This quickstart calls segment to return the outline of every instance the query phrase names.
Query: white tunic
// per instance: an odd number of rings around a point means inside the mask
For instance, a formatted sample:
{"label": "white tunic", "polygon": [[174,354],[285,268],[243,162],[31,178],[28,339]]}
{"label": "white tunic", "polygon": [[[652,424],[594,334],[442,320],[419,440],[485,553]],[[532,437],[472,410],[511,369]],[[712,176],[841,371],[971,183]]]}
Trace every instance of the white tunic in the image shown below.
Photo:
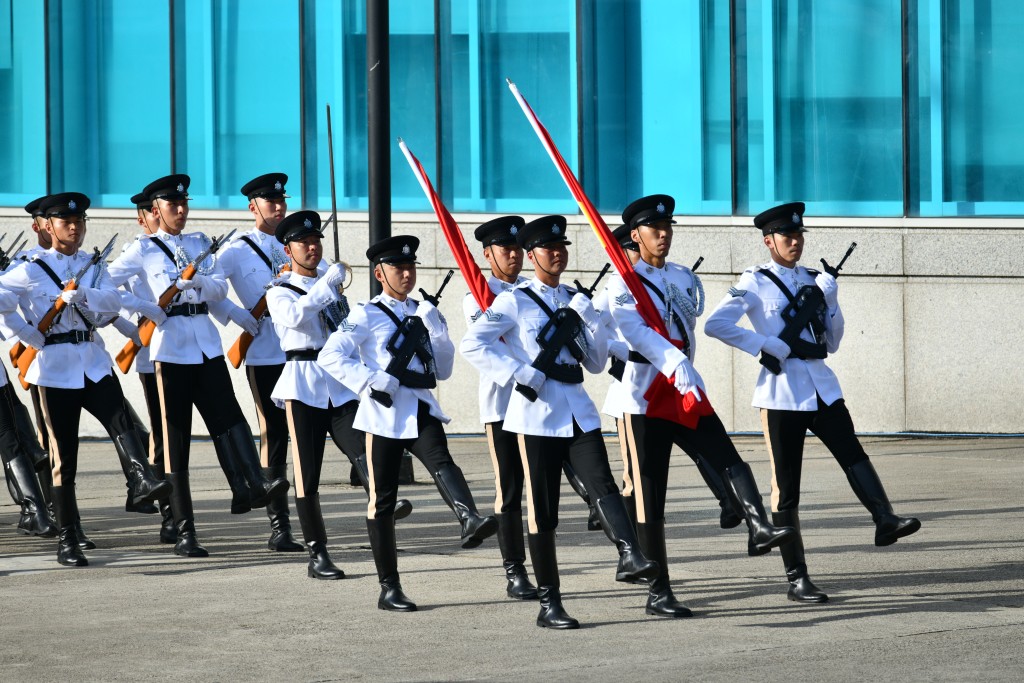
{"label": "white tunic", "polygon": [[[529,288],[540,296],[552,310],[567,306],[574,292],[562,285],[552,289],[535,278],[522,283],[511,291],[499,294],[489,309],[470,326],[460,346],[461,353],[487,379],[500,385],[513,384],[515,374],[523,365],[530,365],[541,351],[537,338],[550,316],[522,290]],[[511,432],[541,436],[572,437],[574,420],[584,432],[600,428],[600,416],[582,384],[573,384],[545,379],[538,392],[538,399],[532,403],[516,390],[511,393],[503,429]],[[587,351],[581,363],[592,374],[602,370],[607,359],[607,338],[597,312],[589,305],[582,314]],[[567,349],[562,348],[556,361],[565,365],[578,363]],[[499,338],[505,339],[505,349],[498,342]]]}
{"label": "white tunic", "polygon": [[[122,306],[121,315],[128,318],[139,313],[136,306],[138,300],[143,300],[155,304],[157,297],[150,288],[147,280],[140,278],[132,278],[122,284]],[[137,353],[134,364],[134,368],[138,373],[147,374],[155,372],[155,368],[150,356],[150,347],[143,346]],[[136,235],[135,241],[150,238],[145,234]],[[123,254],[133,242],[128,242],[123,245],[121,252]]]}
{"label": "white tunic", "polygon": [[[209,247],[211,241],[204,234],[197,232],[173,236],[161,229],[154,236],[133,242],[125,252],[109,266],[109,273],[114,284],[119,286],[133,278],[145,280],[157,297],[176,281],[179,275],[192,260]],[[157,327],[150,346],[150,357],[155,361],[183,364],[201,364],[204,356],[214,358],[223,355],[219,332],[208,315],[182,315],[168,318],[165,323]],[[198,266],[197,272],[207,278],[207,285],[180,292],[171,305],[209,303],[223,300],[227,293],[227,285],[213,254]],[[160,240],[175,254],[176,260],[173,264],[164,251],[150,242]]]}
{"label": "white tunic", "polygon": [[[507,408],[513,389],[514,383],[510,381],[504,384],[498,384],[481,375],[479,379],[479,399],[480,421],[485,424],[504,420]],[[476,301],[471,294],[467,294],[463,301],[464,314],[470,326],[482,314]],[[504,291],[509,291],[526,279],[519,276],[515,283],[507,283],[492,275],[487,280],[490,290],[496,295]],[[504,342],[498,340],[498,344],[504,347]],[[507,346],[503,351],[508,353]]]}
{"label": "white tunic", "polygon": [[[785,294],[766,276],[757,272],[759,268],[767,268],[776,274],[794,295],[802,285],[815,285],[815,273],[799,265],[793,270],[772,262],[745,271],[737,284],[709,317],[705,325],[705,333],[756,357],[767,337],[778,336],[785,326],[781,314],[788,304]],[[842,397],[840,385],[835,375],[822,359],[802,360],[788,357],[782,364],[782,372],[777,376],[762,367],[754,392],[752,405],[756,407],[782,410],[809,411],[818,410],[817,395],[828,405]],[[844,321],[841,310],[838,306],[826,316],[825,344],[828,352],[833,353],[838,349],[844,330]],[[744,314],[754,329],[750,330],[737,325]],[[809,329],[800,336],[810,341],[814,341]]]}
{"label": "white tunic", "polygon": [[[254,228],[242,236],[232,239],[217,255],[217,265],[234,290],[235,294],[245,310],[250,311],[264,294],[270,284],[289,260],[281,244],[272,236]],[[284,354],[274,325],[265,318],[260,323],[258,332],[248,350],[244,361],[246,365],[256,366],[277,365],[285,362]],[[225,323],[230,310],[238,307],[233,301],[225,300],[211,304],[211,310],[221,323]],[[252,248],[242,237],[251,240],[270,261],[271,267],[254,252]]]}
{"label": "white tunic", "polygon": [[[399,386],[393,397],[393,405],[387,408],[369,396],[370,381],[375,372],[384,370],[392,358],[386,347],[396,329],[394,322],[373,303],[379,301],[401,320],[415,314],[419,302],[410,298],[402,302],[383,294],[375,297],[369,302],[356,305],[340,328],[330,336],[320,354],[318,361],[323,368],[361,398],[353,427],[365,432],[396,439],[411,439],[419,436],[417,414],[419,401],[426,403],[432,416],[447,424],[451,419],[442,412],[438,402],[430,390]],[[442,317],[442,329],[430,331],[430,343],[432,347],[437,381],[450,378],[454,364],[454,346],[449,336],[447,326]],[[413,358],[409,366],[411,370],[421,372],[425,369],[418,358]]]}
{"label": "white tunic", "polygon": [[645,278],[661,292],[665,302],[648,285],[644,285],[671,338],[675,340],[689,339],[688,354],[677,348],[670,341],[648,326],[636,308],[636,301],[618,274],[609,284],[610,307],[617,326],[630,348],[648,359],[650,363],[627,362],[620,387],[622,392],[616,395],[615,407],[623,413],[646,414],[647,404],[644,395],[659,372],[670,378],[682,362],[692,363],[695,350],[695,317],[700,287],[698,277],[688,267],[668,262],[661,268],[656,268],[641,260],[634,265],[634,271]]}
{"label": "white tunic", "polygon": [[[287,287],[275,286],[267,291],[267,305],[283,351],[323,348],[329,336],[329,329],[320,314],[327,305],[343,300],[336,288],[328,287],[326,281],[318,277],[305,277],[290,272],[282,275],[276,284],[288,283],[307,292],[304,296]],[[286,400],[296,400],[316,408],[327,408],[329,403],[337,407],[358,398],[354,393],[325,371],[316,361],[291,360],[285,362],[283,371],[271,394],[272,400],[281,408]]]}
{"label": "white tunic", "polygon": [[[64,283],[78,272],[91,257],[90,253],[80,251],[72,256],[66,256],[51,249],[38,254],[32,261],[20,263],[0,276],[0,288],[28,305],[22,308],[24,316],[13,309],[11,297],[0,303],[7,311],[0,316],[0,330],[6,336],[11,337],[31,319],[35,326],[46,315],[62,292],[64,286],[58,286],[36,261],[44,261]],[[98,339],[94,342],[52,344],[41,349],[26,373],[25,380],[38,386],[67,389],[82,389],[87,378],[95,383],[111,373],[111,359]],[[112,316],[120,310],[120,296],[102,267],[99,263],[86,273],[81,284],[86,298],[78,304],[65,306],[50,329],[46,332],[47,336],[78,330],[85,331],[91,329],[79,309],[83,309],[94,318]]]}

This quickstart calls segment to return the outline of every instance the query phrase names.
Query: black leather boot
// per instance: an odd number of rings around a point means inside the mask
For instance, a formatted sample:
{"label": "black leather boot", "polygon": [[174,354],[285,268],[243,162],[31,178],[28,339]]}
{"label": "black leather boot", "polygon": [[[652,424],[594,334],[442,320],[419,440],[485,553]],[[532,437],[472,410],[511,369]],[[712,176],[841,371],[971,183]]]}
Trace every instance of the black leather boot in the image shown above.
{"label": "black leather boot", "polygon": [[794,528],[797,532],[796,539],[779,547],[786,571],[787,578],[790,585],[788,593],[788,600],[803,603],[823,603],[828,601],[828,596],[816,587],[809,578],[805,559],[804,548],[800,531],[798,510],[772,512],[773,521],[776,526],[786,526]]}
{"label": "black leather boot", "polygon": [[538,627],[565,630],[579,628],[579,622],[567,614],[562,604],[554,530],[535,534],[529,534],[528,539],[531,558],[538,584],[537,590],[540,603],[540,608],[536,622]]}
{"label": "black leather boot", "polygon": [[49,469],[49,459],[47,451],[39,444],[39,436],[33,423],[29,410],[21,401],[10,382],[5,386],[9,391],[13,412],[15,427],[20,441],[26,453],[37,469]]}
{"label": "black leather boot", "polygon": [[230,451],[232,463],[242,475],[248,487],[251,508],[265,507],[272,497],[288,490],[289,484],[287,478],[281,477],[269,481],[264,475],[252,435],[247,424],[241,421],[233,426],[220,437],[225,439],[225,447]]}
{"label": "black leather boot", "polygon": [[692,611],[684,605],[676,600],[671,587],[667,565],[667,556],[664,519],[637,525],[637,534],[640,545],[645,555],[658,564],[659,574],[651,581],[646,608],[646,614],[673,618],[693,617]]}
{"label": "black leather boot", "polygon": [[690,455],[707,486],[714,495],[720,506],[720,528],[725,529],[736,528],[743,520],[742,512],[736,507],[730,496],[725,483],[719,475],[710,465],[705,458],[699,455]]}
{"label": "black leather boot", "polygon": [[738,502],[739,508],[743,511],[748,527],[748,555],[761,555],[773,548],[792,541],[797,537],[796,529],[784,527],[777,528],[768,522],[768,516],[763,506],[762,500],[751,470],[747,463],[742,461],[726,469],[726,480],[733,498]]}
{"label": "black leather boot", "polygon": [[[352,468],[350,477],[354,477],[356,482],[352,485],[361,485],[369,498],[370,493],[369,486],[369,476],[365,454],[350,459]],[[406,499],[399,498],[396,502],[394,513],[395,521],[403,519],[409,516],[413,509],[413,505]]]}
{"label": "black leather boot", "polygon": [[[78,507],[77,501],[77,497],[73,495],[69,500],[72,510],[74,522],[73,521],[78,541],[79,547],[85,550],[95,549],[97,546],[86,534],[81,522],[81,518]],[[64,486],[65,490],[70,487]]]}
{"label": "black leather boot", "polygon": [[88,561],[82,550],[76,529],[77,507],[75,500],[74,484],[67,486],[56,486],[52,488],[53,500],[59,529],[58,536],[57,560],[61,565],[81,567],[88,565]]}
{"label": "black leather boot", "polygon": [[27,455],[20,452],[4,465],[9,477],[9,482],[13,485],[17,503],[21,504],[21,515],[17,529],[20,534],[48,537],[57,536],[57,528],[49,514],[34,467]]}
{"label": "black leather boot", "polygon": [[397,548],[395,532],[394,517],[390,516],[367,520],[368,534],[381,588],[377,607],[382,610],[404,612],[412,612],[417,610],[416,604],[409,600],[402,590],[397,565]]}
{"label": "black leather boot", "polygon": [[307,575],[311,578],[326,580],[338,580],[346,578],[344,572],[333,563],[327,549],[327,537],[318,495],[296,498],[296,506],[304,539],[308,548],[309,560]]}
{"label": "black leather boot", "polygon": [[[268,543],[268,548],[273,551],[280,552],[302,552],[305,548],[293,538],[289,515],[287,492],[282,492],[271,498],[266,507],[271,526],[271,533]],[[285,466],[265,468],[264,473],[268,480],[286,477]]]}
{"label": "black leather boot", "polygon": [[538,600],[538,590],[531,584],[525,566],[525,549],[523,533],[522,510],[496,515],[498,523],[498,531],[497,535],[507,582],[506,592],[509,598],[520,600]]}
{"label": "black leather boot", "polygon": [[588,530],[602,530],[600,517],[582,481],[569,461],[563,461],[562,466],[563,471],[570,486],[588,507]]}
{"label": "black leather boot", "polygon": [[434,476],[435,483],[443,499],[455,513],[461,524],[461,546],[466,549],[476,548],[487,538],[495,534],[498,526],[494,516],[481,516],[478,512],[467,482],[460,468],[454,462],[441,467]]}
{"label": "black leather boot", "polygon": [[[151,436],[149,431],[131,404],[125,400],[124,404],[125,409],[135,428],[140,440],[144,445],[149,443]],[[143,514],[154,514],[158,513],[158,508],[152,501],[144,501],[140,503],[133,502],[134,498],[129,487],[125,505],[125,511]],[[124,471],[127,477],[128,471],[128,465],[119,448],[118,455]],[[156,476],[156,468],[150,465],[150,467]],[[161,481],[164,477],[157,476]]]}
{"label": "black leather boot", "polygon": [[159,500],[159,506],[161,517],[161,525],[159,537],[161,543],[170,544],[176,543],[177,539],[177,531],[169,498]]}
{"label": "black leather boot", "polygon": [[219,463],[229,485],[232,495],[230,511],[233,515],[245,514],[251,511],[250,497],[247,483],[235,463],[228,433],[211,437]]}
{"label": "black leather boot", "polygon": [[647,558],[640,550],[635,531],[630,523],[620,494],[616,493],[598,499],[595,506],[601,518],[602,526],[606,535],[615,545],[619,554],[619,561],[616,574],[616,581],[633,583],[641,579],[648,579],[652,580],[658,576],[659,570],[658,564]]}
{"label": "black leather boot", "polygon": [[198,541],[195,530],[194,517],[188,471],[169,473],[166,476],[173,486],[170,499],[177,535],[174,549],[174,553],[180,556],[196,558],[208,557],[209,553]]}
{"label": "black leather boot", "polygon": [[[135,506],[141,505],[169,495],[172,486],[167,482],[156,478],[150,468],[146,449],[137,431],[133,429],[114,437],[114,445],[125,476],[128,489],[128,503]],[[157,511],[153,506],[152,513]]]}
{"label": "black leather boot", "polygon": [[883,486],[870,460],[865,459],[846,469],[847,477],[852,488],[860,501],[871,514],[876,527],[875,546],[887,546],[893,544],[900,538],[913,534],[921,528],[921,522],[916,518],[899,516],[894,513]]}

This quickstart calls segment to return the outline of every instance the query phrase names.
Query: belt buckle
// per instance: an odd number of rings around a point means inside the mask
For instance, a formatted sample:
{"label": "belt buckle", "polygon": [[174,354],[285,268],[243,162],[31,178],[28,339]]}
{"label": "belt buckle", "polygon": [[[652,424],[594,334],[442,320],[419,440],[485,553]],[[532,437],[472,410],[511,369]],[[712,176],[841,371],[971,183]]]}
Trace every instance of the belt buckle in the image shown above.
{"label": "belt buckle", "polygon": [[192,303],[187,303],[187,314],[191,317],[193,317],[199,313],[199,305]]}

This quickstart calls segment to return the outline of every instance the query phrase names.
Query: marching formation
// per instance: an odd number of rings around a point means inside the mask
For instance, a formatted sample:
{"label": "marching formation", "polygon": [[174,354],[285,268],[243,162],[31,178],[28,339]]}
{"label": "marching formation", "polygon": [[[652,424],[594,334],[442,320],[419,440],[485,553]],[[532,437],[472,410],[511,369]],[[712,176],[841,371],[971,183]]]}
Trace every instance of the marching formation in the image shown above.
{"label": "marching formation", "polygon": [[[95,416],[110,434],[126,481],[128,512],[160,514],[158,539],[183,557],[206,558],[190,494],[189,461],[193,406],[205,421],[229,489],[231,514],[267,509],[270,552],[308,552],[307,576],[330,581],[346,577],[330,556],[318,489],[328,438],[349,459],[367,495],[366,528],[380,583],[379,609],[416,611],[399,578],[396,524],[413,510],[399,495],[399,468],[405,450],[421,460],[455,519],[458,544],[470,550],[496,534],[509,599],[539,601],[538,626],[562,630],[580,626],[562,604],[556,537],[563,473],[591,511],[588,528],[602,530],[614,548],[615,580],[641,586],[647,615],[672,618],[692,616],[672,591],[666,548],[666,503],[672,445],[691,457],[719,506],[723,529],[746,523],[748,555],[763,555],[778,547],[793,602],[820,603],[829,599],[809,578],[798,516],[803,443],[808,429],[832,452],[876,526],[875,545],[885,546],[920,529],[920,521],[895,515],[878,475],[858,440],[837,379],[825,360],[839,349],[844,327],[837,280],[842,263],[819,272],[800,265],[805,233],[802,203],[785,204],[754,218],[769,260],[746,271],[705,322],[705,334],[761,359],[752,405],[760,409],[772,475],[769,511],[749,466],[741,459],[714,409],[696,364],[697,320],[704,312],[704,289],[695,270],[672,261],[674,198],[664,194],[639,198],[625,209],[612,247],[632,271],[611,275],[602,290],[562,282],[571,260],[564,216],[501,216],[474,230],[490,273],[477,273],[487,289],[465,297],[463,308],[469,326],[457,349],[479,373],[479,407],[495,477],[493,514],[481,510],[446,442],[447,416],[433,389],[453,373],[456,348],[436,295],[415,299],[418,238],[398,235],[371,245],[365,255],[383,293],[352,306],[343,294],[352,271],[342,261],[324,262],[321,217],[314,211],[287,212],[286,175],[270,172],[243,185],[255,226],[243,235],[214,238],[187,229],[189,176],[178,174],[154,180],[133,198],[142,232],[112,256],[113,240],[102,249],[84,250],[88,196],[72,192],[48,195],[26,205],[38,243],[0,265],[0,334],[10,342],[14,373],[0,372],[0,448],[10,495],[20,507],[19,533],[57,539],[57,562],[86,567],[90,547],[75,498],[81,410]],[[110,356],[96,330],[109,324],[127,338],[115,361],[126,373],[134,365],[145,395],[149,430],[125,399]],[[622,479],[613,474],[597,407],[583,387],[584,374],[606,371],[615,379],[600,410],[617,421]],[[227,361],[245,370],[259,422],[259,449],[231,387]],[[226,354],[212,319],[239,327],[239,338]],[[29,390],[39,432],[16,389],[15,380]],[[299,520],[301,542],[291,526],[289,488]]]}

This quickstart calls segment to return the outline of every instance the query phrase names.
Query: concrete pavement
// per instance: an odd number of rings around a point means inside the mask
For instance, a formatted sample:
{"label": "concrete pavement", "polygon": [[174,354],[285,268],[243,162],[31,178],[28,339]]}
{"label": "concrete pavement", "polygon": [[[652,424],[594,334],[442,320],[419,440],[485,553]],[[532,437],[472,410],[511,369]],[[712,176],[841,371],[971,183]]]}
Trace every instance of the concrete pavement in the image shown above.
{"label": "concrete pavement", "polygon": [[[584,625],[578,632],[550,632],[534,626],[537,604],[506,600],[496,541],[469,552],[458,548],[456,523],[431,484],[404,487],[402,494],[417,506],[411,517],[399,523],[400,567],[404,589],[421,607],[416,614],[391,614],[376,610],[377,581],[365,534],[363,492],[341,483],[348,469],[341,455],[329,447],[322,496],[333,559],[349,575],[344,581],[322,582],[306,578],[305,555],[267,552],[268,523],[262,510],[239,517],[228,515],[229,495],[208,441],[194,444],[192,460],[197,528],[211,558],[186,561],[157,542],[158,517],[123,513],[124,484],[110,443],[83,443],[79,493],[84,526],[100,547],[87,553],[92,566],[76,570],[55,564],[55,541],[15,535],[16,509],[4,495],[0,518],[0,680],[302,680],[681,680],[959,680],[1018,681],[1024,673],[1024,533],[1024,439],[931,439],[870,437],[863,439],[899,513],[920,516],[924,529],[888,548],[874,548],[871,520],[854,497],[840,469],[815,439],[808,439],[801,510],[811,577],[833,599],[824,606],[801,606],[788,602],[779,553],[747,558],[743,532],[717,528],[718,509],[688,457],[674,458],[668,509],[668,550],[675,593],[697,613],[693,619],[663,621],[643,614],[644,590],[614,582],[615,552],[602,533],[586,531],[586,510],[565,485],[558,547],[566,609]],[[452,449],[483,509],[493,503],[493,476],[482,438],[452,439]],[[767,502],[769,474],[761,438],[739,437],[736,445],[752,467]],[[618,468],[617,448],[611,446],[613,471]],[[418,481],[430,481],[417,463]]]}

